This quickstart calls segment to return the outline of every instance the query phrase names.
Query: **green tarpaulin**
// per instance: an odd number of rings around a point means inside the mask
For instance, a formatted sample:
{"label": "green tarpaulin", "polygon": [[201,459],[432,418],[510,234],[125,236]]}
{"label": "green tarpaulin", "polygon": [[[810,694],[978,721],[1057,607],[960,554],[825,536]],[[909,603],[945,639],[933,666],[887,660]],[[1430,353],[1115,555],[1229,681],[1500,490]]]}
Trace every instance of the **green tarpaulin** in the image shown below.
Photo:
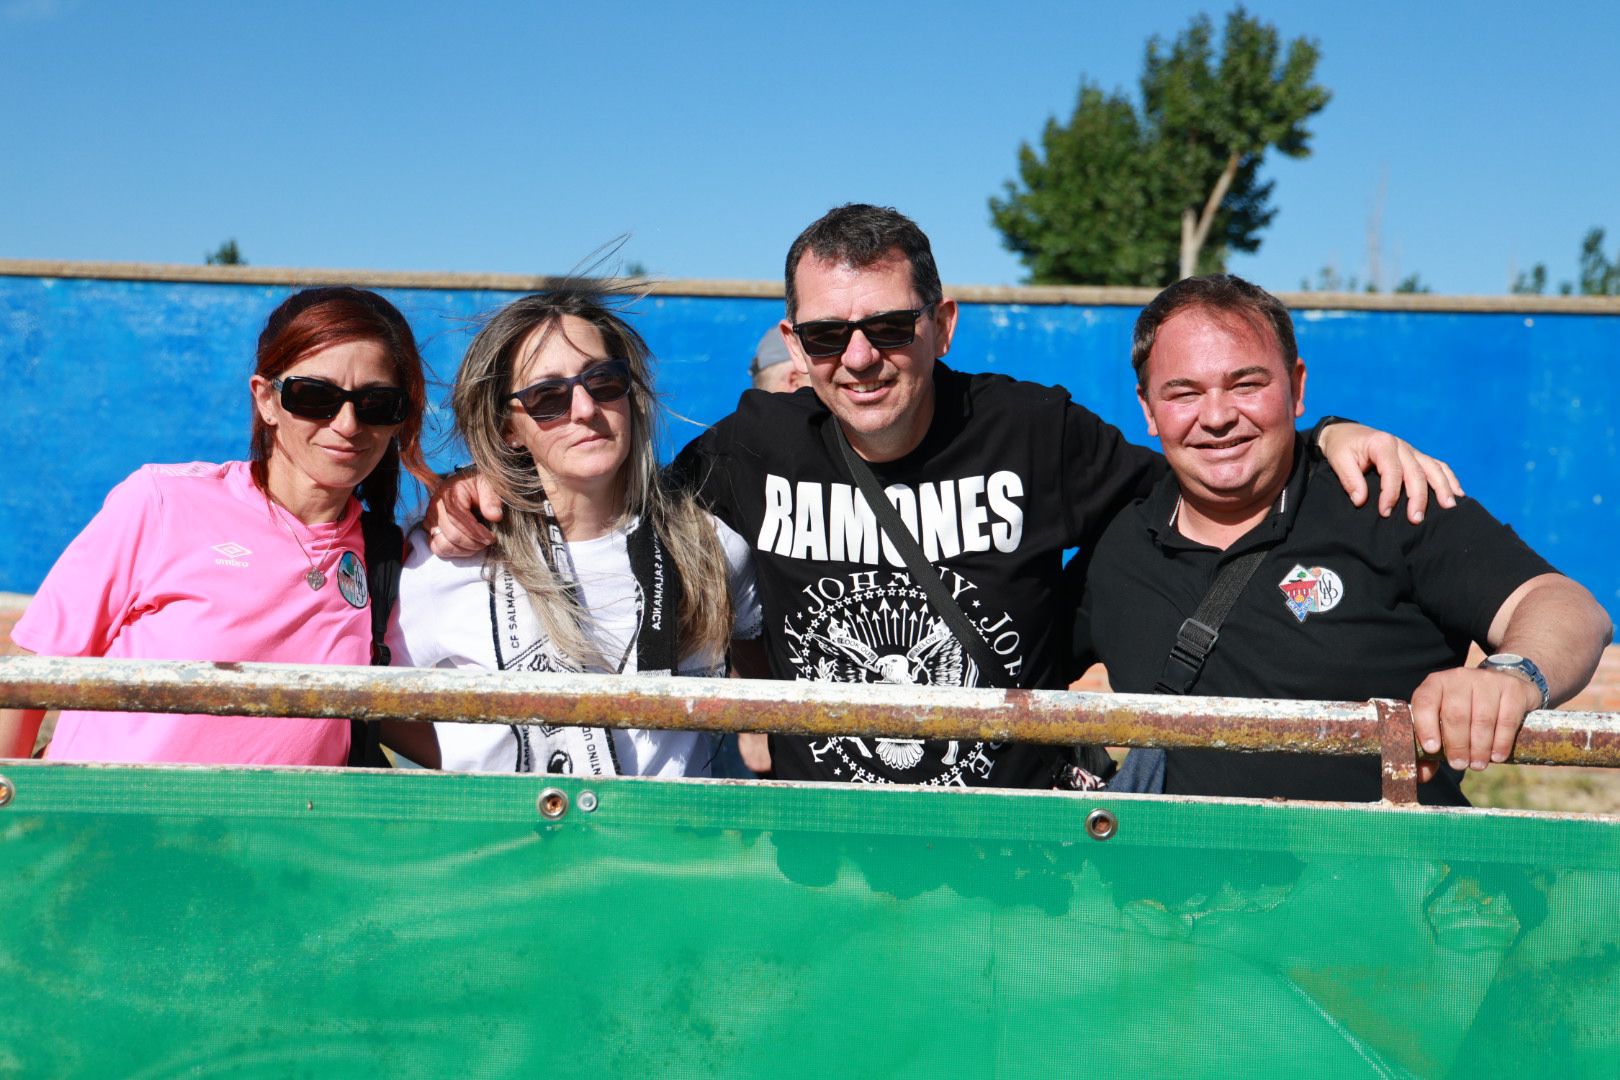
{"label": "green tarpaulin", "polygon": [[[117,768],[8,763],[14,799],[0,811],[0,1076],[201,1076],[929,1076],[1620,1076],[1620,824],[1544,816],[1012,793],[295,770]],[[556,822],[537,812],[537,795],[552,783],[573,801]],[[1086,815],[1101,806],[1117,815],[1117,834],[1103,841],[1086,834]]]}

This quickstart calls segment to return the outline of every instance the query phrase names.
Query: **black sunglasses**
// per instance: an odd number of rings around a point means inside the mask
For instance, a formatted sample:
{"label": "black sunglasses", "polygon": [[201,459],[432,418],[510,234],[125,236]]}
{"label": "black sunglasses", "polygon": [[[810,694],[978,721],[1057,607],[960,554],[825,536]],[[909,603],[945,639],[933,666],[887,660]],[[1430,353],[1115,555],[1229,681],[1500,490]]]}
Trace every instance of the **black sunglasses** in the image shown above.
{"label": "black sunglasses", "polygon": [[916,322],[921,317],[932,312],[936,303],[930,303],[919,309],[896,310],[877,313],[857,321],[830,319],[796,323],[792,327],[808,357],[823,358],[841,355],[848,346],[856,329],[861,331],[874,348],[893,349],[909,345],[915,340]]}
{"label": "black sunglasses", "polygon": [[290,413],[310,420],[329,420],[335,417],[346,402],[353,402],[356,419],[361,423],[372,426],[392,426],[403,421],[407,408],[406,394],[401,388],[390,386],[370,386],[348,391],[327,380],[309,377],[294,376],[272,381],[271,386],[279,392],[281,406]]}
{"label": "black sunglasses", "polygon": [[593,365],[576,376],[547,378],[516,391],[512,395],[522,406],[530,418],[538,422],[557,419],[571,411],[574,386],[581,386],[594,401],[605,404],[622,399],[629,393],[633,381],[628,360],[610,359]]}

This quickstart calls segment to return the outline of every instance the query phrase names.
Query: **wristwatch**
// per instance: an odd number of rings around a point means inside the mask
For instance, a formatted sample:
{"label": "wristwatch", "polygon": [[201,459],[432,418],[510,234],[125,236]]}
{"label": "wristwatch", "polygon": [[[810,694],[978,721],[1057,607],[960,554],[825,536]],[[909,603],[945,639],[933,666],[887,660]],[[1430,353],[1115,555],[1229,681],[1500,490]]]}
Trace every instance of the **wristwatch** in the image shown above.
{"label": "wristwatch", "polygon": [[1516,674],[1530,681],[1539,691],[1541,698],[1540,709],[1548,709],[1550,702],[1550,693],[1547,681],[1537,666],[1527,658],[1514,653],[1495,653],[1484,658],[1479,667]]}

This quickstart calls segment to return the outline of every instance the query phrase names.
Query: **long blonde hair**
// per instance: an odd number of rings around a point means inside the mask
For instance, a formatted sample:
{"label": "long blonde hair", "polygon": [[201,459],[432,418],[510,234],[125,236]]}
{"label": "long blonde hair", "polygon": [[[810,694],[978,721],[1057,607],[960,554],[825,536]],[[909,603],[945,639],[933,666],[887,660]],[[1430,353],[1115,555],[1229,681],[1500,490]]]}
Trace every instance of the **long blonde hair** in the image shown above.
{"label": "long blonde hair", "polygon": [[651,525],[675,563],[683,589],[677,622],[679,651],[723,652],[730,636],[731,616],[726,562],[710,519],[689,495],[672,492],[662,483],[654,446],[663,411],[652,385],[649,348],[614,308],[629,298],[588,279],[570,278],[508,304],[485,324],[468,347],[452,393],[456,427],[482,477],[496,490],[506,510],[492,528],[496,539],[486,558],[487,573],[504,566],[524,589],[546,633],[564,656],[582,667],[610,667],[590,630],[590,614],[579,606],[569,582],[560,580],[546,557],[552,542],[543,511],[547,496],[533,456],[526,447],[507,445],[514,373],[522,343],[539,327],[558,327],[565,316],[579,317],[600,331],[610,356],[628,361],[632,373],[630,451],[623,468],[623,499],[616,525],[635,517]]}

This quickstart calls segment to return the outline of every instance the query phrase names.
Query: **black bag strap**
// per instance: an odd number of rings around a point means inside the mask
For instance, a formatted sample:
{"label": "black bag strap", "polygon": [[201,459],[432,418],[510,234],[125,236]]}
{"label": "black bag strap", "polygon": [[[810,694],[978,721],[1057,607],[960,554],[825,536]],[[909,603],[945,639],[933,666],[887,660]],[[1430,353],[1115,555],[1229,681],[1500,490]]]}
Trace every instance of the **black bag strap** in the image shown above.
{"label": "black bag strap", "polygon": [[[1181,624],[1154,693],[1185,695],[1196,682],[1208,657],[1218,641],[1220,627],[1272,546],[1267,544],[1225,563],[1194,613]],[[1108,785],[1110,791],[1163,794],[1167,765],[1167,752],[1156,748],[1135,748],[1130,751],[1123,765]]]}
{"label": "black bag strap", "polygon": [[372,665],[388,666],[392,660],[385,642],[391,612],[397,597],[403,554],[403,533],[392,520],[368,510],[362,513],[361,522],[365,548],[368,592],[371,606],[372,648]]}
{"label": "black bag strap", "polygon": [[[364,543],[367,583],[371,613],[372,645],[372,666],[389,666],[392,657],[385,641],[390,617],[397,595],[403,556],[403,533],[390,518],[366,509],[360,517]],[[351,746],[348,765],[359,767],[387,767],[389,763],[381,748],[379,723],[373,721],[351,720]]]}
{"label": "black bag strap", "polygon": [[1219,637],[1219,629],[1240,595],[1269,551],[1269,546],[1263,546],[1224,564],[1194,614],[1181,625],[1155,689],[1155,693],[1184,695],[1192,688]]}
{"label": "black bag strap", "polygon": [[855,453],[837,420],[831,419],[834,436],[849,470],[884,533],[901,557],[911,577],[925,592],[933,609],[943,618],[954,636],[972,658],[986,684],[1001,687],[1005,685],[1002,669],[988,645],[951,597],[940,575],[928,562],[919,545],[886,496],[867,463]]}
{"label": "black bag strap", "polygon": [[[989,647],[952,598],[939,574],[929,563],[917,542],[881,488],[867,463],[854,452],[840,426],[833,420],[834,435],[847,467],[884,533],[901,557],[911,577],[925,592],[933,609],[940,614],[956,639],[974,660],[984,685],[1006,689],[1009,680]],[[1100,746],[1071,747],[1068,752],[1073,759],[1054,762],[1052,781],[1054,787],[1064,790],[1089,790],[1097,788],[1113,769],[1112,760]]]}

